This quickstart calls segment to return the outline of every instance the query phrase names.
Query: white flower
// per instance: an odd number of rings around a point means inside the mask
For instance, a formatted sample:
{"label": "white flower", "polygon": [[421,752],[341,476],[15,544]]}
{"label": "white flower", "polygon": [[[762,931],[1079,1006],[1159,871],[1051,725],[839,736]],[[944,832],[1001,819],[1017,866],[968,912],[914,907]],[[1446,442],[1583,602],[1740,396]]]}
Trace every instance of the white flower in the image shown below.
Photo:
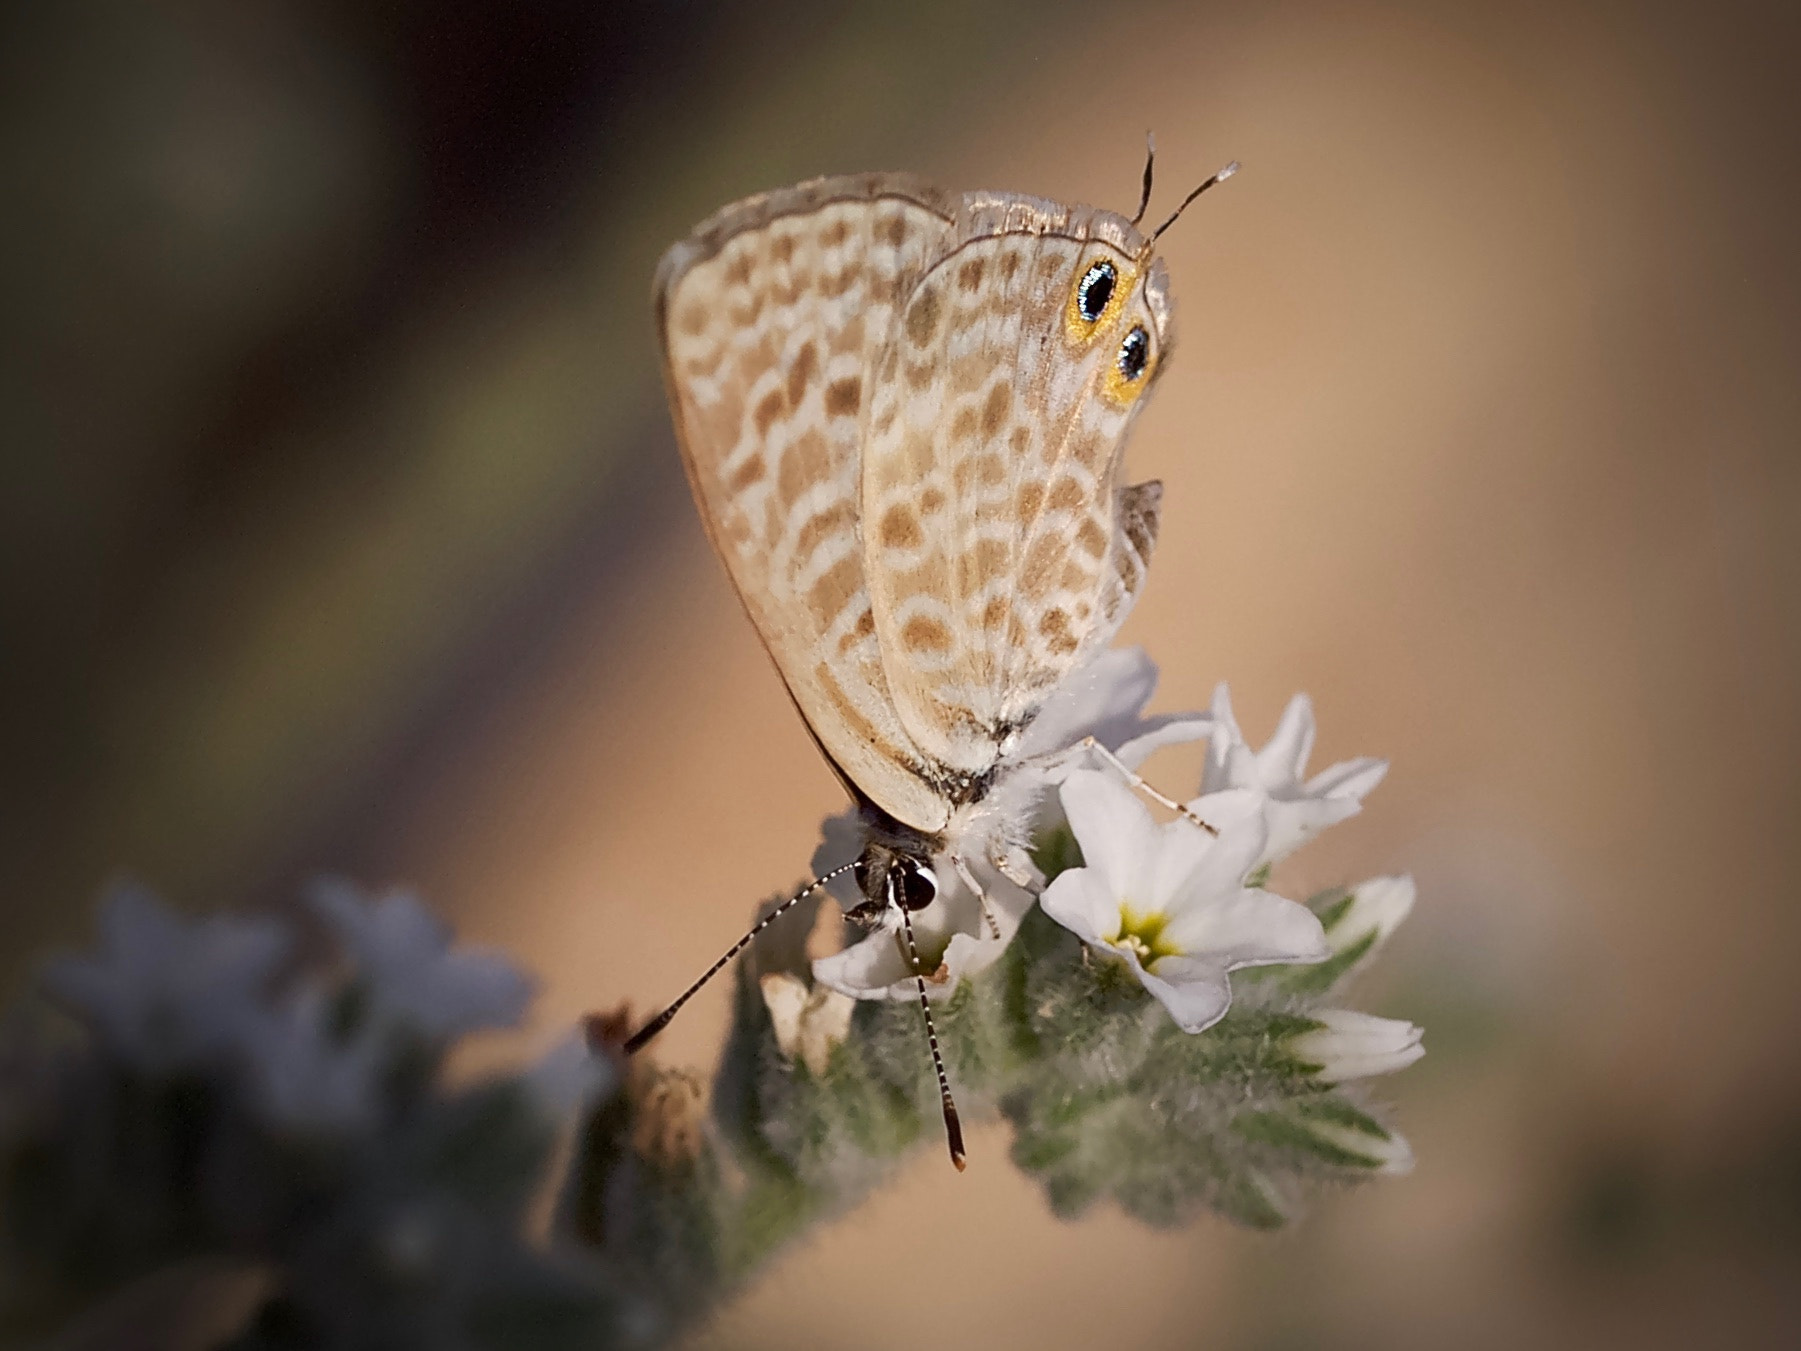
{"label": "white flower", "polygon": [[1226,791],[1200,799],[1196,810],[1220,831],[1216,838],[1182,819],[1159,826],[1133,792],[1111,774],[1080,770],[1067,778],[1061,789],[1063,804],[1086,863],[1055,878],[1040,900],[1045,911],[1092,946],[1122,957],[1186,1032],[1200,1032],[1220,1019],[1230,1006],[1229,971],[1258,964],[1318,962],[1331,954],[1318,919],[1304,906],[1244,883],[1265,849],[1266,833],[1256,794]]}
{"label": "white flower", "polygon": [[429,1039],[447,1041],[475,1030],[515,1026],[531,999],[528,980],[498,953],[450,950],[451,931],[410,893],[397,892],[370,903],[350,884],[330,881],[317,887],[311,901],[353,958],[368,989],[374,1017],[406,1025]]}
{"label": "white flower", "polygon": [[1388,762],[1368,757],[1337,763],[1303,783],[1302,779],[1316,734],[1311,702],[1305,694],[1296,694],[1284,711],[1274,734],[1261,751],[1252,752],[1234,719],[1227,685],[1222,682],[1215,690],[1211,713],[1216,729],[1209,742],[1201,787],[1203,795],[1234,788],[1253,789],[1264,796],[1269,838],[1259,864],[1279,862],[1320,830],[1359,813],[1362,799],[1382,780]]}
{"label": "white flower", "polygon": [[1424,1055],[1422,1029],[1405,1021],[1382,1018],[1351,1010],[1329,1009],[1311,1012],[1308,1016],[1322,1026],[1291,1037],[1286,1045],[1293,1055],[1313,1067],[1314,1076],[1327,1084],[1391,1073],[1409,1066]]}
{"label": "white flower", "polygon": [[[1003,876],[985,860],[966,860],[986,895],[988,911],[999,930],[998,937],[988,926],[981,903],[965,884],[947,855],[932,861],[939,891],[933,903],[910,918],[929,997],[935,999],[954,993],[963,979],[985,969],[1001,956],[1033,902],[1031,893]],[[898,912],[892,906],[873,933],[839,952],[812,962],[814,980],[854,999],[916,1000],[919,995]]]}
{"label": "white flower", "polygon": [[310,983],[300,986],[283,1005],[259,1018],[247,1047],[251,1052],[246,1064],[253,1103],[272,1125],[302,1131],[355,1131],[371,1123],[377,1110],[376,1078],[384,1062],[370,1028],[348,1037],[334,1027],[334,990]]}
{"label": "white flower", "polygon": [[848,1037],[855,1000],[840,991],[821,984],[810,988],[802,978],[787,971],[767,972],[760,977],[759,986],[781,1054],[790,1061],[799,1059],[815,1077],[826,1074],[832,1050]]}
{"label": "white flower", "polygon": [[268,981],[289,950],[289,936],[276,922],[216,916],[192,922],[173,914],[145,889],[127,887],[116,890],[104,904],[101,917],[101,952],[97,955],[53,959],[41,976],[49,994],[86,1023],[109,1050],[140,1070],[156,1073],[185,1069],[240,1049],[258,1012]]}

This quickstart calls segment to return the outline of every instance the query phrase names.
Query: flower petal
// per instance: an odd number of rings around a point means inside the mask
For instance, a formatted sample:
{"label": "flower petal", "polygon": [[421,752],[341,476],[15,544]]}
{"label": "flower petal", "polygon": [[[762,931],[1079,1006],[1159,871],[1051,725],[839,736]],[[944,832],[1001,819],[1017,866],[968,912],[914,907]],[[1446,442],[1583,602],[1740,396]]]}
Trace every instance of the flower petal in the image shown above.
{"label": "flower petal", "polygon": [[1379,784],[1386,775],[1389,766],[1388,761],[1373,757],[1362,757],[1338,763],[1322,771],[1305,785],[1305,791],[1311,796],[1362,799]]}
{"label": "flower petal", "polygon": [[1164,1005],[1180,1028],[1187,1033],[1202,1032],[1224,1017],[1230,1006],[1231,992],[1226,966],[1210,959],[1187,957],[1166,957],[1157,962],[1155,974],[1138,968],[1143,985]]}
{"label": "flower petal", "polygon": [[1319,920],[1306,906],[1260,889],[1238,889],[1225,895],[1210,895],[1203,903],[1173,911],[1164,935],[1186,954],[1203,953],[1230,969],[1277,963],[1305,964],[1327,959],[1332,951]]}
{"label": "flower petal", "polygon": [[1209,716],[1193,714],[1175,714],[1146,719],[1141,731],[1130,739],[1121,743],[1115,751],[1116,757],[1130,769],[1137,770],[1153,753],[1168,746],[1193,742],[1211,737],[1215,730],[1215,723]]}
{"label": "flower petal", "polygon": [[1262,781],[1265,785],[1298,784],[1315,738],[1315,720],[1310,699],[1305,693],[1296,693],[1285,707],[1274,733],[1256,757]]}
{"label": "flower petal", "polygon": [[1265,802],[1261,795],[1249,789],[1230,789],[1201,796],[1184,805],[1187,811],[1213,827],[1217,834],[1210,836],[1188,825],[1189,832],[1198,837],[1205,847],[1193,856],[1191,867],[1166,896],[1178,889],[1191,895],[1237,890],[1266,851]]}
{"label": "flower petal", "polygon": [[1158,829],[1147,808],[1131,790],[1110,773],[1088,770],[1074,772],[1061,784],[1060,793],[1069,823],[1083,854],[1086,867],[1100,872],[1114,898],[1127,898],[1140,889],[1140,876],[1157,851]]}
{"label": "flower petal", "polygon": [[1286,858],[1321,831],[1360,813],[1362,804],[1350,798],[1293,799],[1267,801],[1268,840],[1262,858],[1272,864]]}
{"label": "flower petal", "polygon": [[[912,972],[893,931],[882,928],[837,953],[813,960],[812,973],[816,981],[855,999],[900,999],[913,997]],[[908,984],[904,991],[896,988],[904,981]]]}
{"label": "flower petal", "polygon": [[[1228,685],[1221,681],[1215,688],[1210,707],[1210,719],[1214,725],[1204,763],[1201,789],[1202,795],[1237,785],[1248,785],[1252,780],[1234,778],[1233,771],[1236,753],[1245,749],[1243,737],[1232,710]],[[1239,763],[1254,766],[1254,760]]]}
{"label": "flower petal", "polygon": [[1068,869],[1053,880],[1040,897],[1039,903],[1047,914],[1090,945],[1109,943],[1119,935],[1121,923],[1119,899],[1096,870],[1084,867]]}

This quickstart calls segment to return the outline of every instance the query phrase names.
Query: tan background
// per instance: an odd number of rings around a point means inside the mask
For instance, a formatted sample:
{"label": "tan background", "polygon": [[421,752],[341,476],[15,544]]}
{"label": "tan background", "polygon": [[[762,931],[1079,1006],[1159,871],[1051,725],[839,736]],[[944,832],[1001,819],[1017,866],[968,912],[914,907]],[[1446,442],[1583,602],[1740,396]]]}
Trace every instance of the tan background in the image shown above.
{"label": "tan background", "polygon": [[[839,793],[802,732],[686,507],[656,388],[645,294],[657,251],[722,201],[817,172],[883,167],[1130,208],[1144,129],[1158,132],[1161,204],[1232,156],[1247,168],[1166,237],[1182,345],[1132,448],[1135,472],[1167,482],[1164,535],[1147,596],[1126,632],[1163,665],[1162,707],[1198,706],[1224,677],[1255,740],[1297,687],[1319,705],[1322,761],[1377,752],[1395,764],[1364,815],[1285,867],[1289,890],[1409,868],[1422,901],[1360,1003],[1426,1024],[1429,1057],[1391,1088],[1421,1163],[1413,1177],[1326,1200],[1289,1236],[1149,1232],[1110,1213],[1058,1225],[985,1128],[962,1178],[925,1153],[898,1186],[792,1255],[698,1340],[703,1347],[1790,1345],[1801,1221],[1796,841],[1801,497],[1794,20],[1748,8],[1685,17],[1634,6],[986,6],[773,14],[672,4],[622,16],[579,6],[130,5],[89,2],[8,21],[4,152],[23,207],[7,230],[5,591],[4,978],[15,983],[41,948],[88,933],[91,897],[122,868],[187,904],[286,903],[320,869],[417,884],[474,939],[505,946],[543,977],[542,1027],[622,996],[654,1004],[712,956],[758,897],[795,879]],[[667,1055],[705,1064],[724,1024],[716,990],[668,1033]]]}

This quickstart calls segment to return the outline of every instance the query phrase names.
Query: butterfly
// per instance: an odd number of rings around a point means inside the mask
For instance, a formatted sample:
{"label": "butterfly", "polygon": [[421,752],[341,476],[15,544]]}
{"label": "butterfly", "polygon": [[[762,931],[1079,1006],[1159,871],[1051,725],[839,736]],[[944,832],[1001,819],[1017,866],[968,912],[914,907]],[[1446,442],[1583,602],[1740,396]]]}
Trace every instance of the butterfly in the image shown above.
{"label": "butterfly", "polygon": [[704,525],[812,737],[858,807],[864,847],[769,914],[625,1047],[635,1052],[769,923],[823,885],[851,871],[865,900],[850,913],[865,922],[897,916],[919,989],[953,1163],[965,1166],[961,1132],[931,1017],[910,919],[940,890],[932,860],[946,857],[979,897],[969,862],[979,856],[1010,878],[1029,883],[1019,794],[1007,792],[1022,737],[1059,683],[1110,640],[1141,590],[1159,529],[1160,483],[1124,483],[1121,454],[1128,430],[1168,359],[1172,338],[1167,272],[1152,247],[1190,201],[1237,169],[1235,162],[1195,189],[1162,227],[1147,235],[1138,230],[1152,187],[1148,157],[1138,216],[1002,192],[947,193],[905,174],[821,178],[725,206],[664,255],[653,288],[665,380],[684,465]]}

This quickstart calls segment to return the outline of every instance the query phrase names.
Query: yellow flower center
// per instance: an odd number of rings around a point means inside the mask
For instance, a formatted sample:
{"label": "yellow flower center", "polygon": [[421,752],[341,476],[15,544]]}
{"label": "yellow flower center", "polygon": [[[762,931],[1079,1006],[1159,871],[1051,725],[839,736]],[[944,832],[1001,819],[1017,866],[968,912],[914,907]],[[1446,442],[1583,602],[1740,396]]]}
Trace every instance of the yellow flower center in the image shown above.
{"label": "yellow flower center", "polygon": [[1132,952],[1146,970],[1150,970],[1155,962],[1166,956],[1179,955],[1182,950],[1163,936],[1169,918],[1161,912],[1139,913],[1128,903],[1122,903],[1120,910],[1120,922],[1118,934],[1109,941],[1116,949]]}

